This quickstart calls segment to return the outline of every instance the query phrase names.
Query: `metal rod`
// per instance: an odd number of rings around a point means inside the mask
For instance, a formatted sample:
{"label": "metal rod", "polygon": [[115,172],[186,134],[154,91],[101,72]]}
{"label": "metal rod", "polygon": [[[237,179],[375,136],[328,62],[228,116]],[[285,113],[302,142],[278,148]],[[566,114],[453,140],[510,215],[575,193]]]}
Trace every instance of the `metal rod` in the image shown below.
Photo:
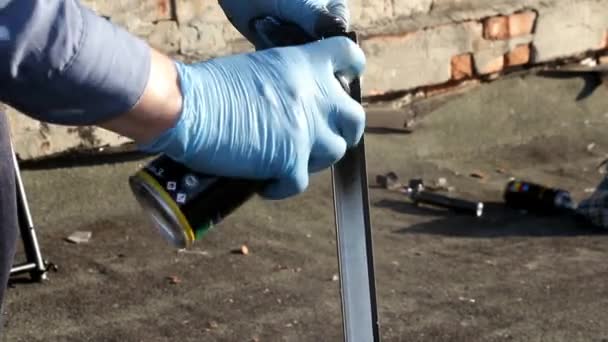
{"label": "metal rod", "polygon": [[11,150],[12,154],[16,180],[17,202],[20,233],[22,238],[27,261],[34,264],[35,268],[31,270],[30,274],[33,280],[39,280],[46,279],[46,266],[42,257],[33,222],[31,215],[25,190],[21,176],[18,161],[12,145],[11,143]]}
{"label": "metal rod", "polygon": [[419,203],[428,204],[453,210],[459,212],[472,215],[478,217],[482,217],[484,206],[482,202],[475,202],[462,199],[449,197],[443,195],[422,190],[412,193],[411,197],[414,202]]}
{"label": "metal rod", "polygon": [[11,272],[11,274],[18,274],[22,273],[31,272],[32,270],[36,270],[37,266],[36,263],[22,263],[24,264],[19,264],[12,267]]}
{"label": "metal rod", "polygon": [[[347,151],[345,155],[332,169],[332,180],[336,221],[337,250],[339,265],[344,337],[346,342],[375,342],[380,341],[376,296],[373,254],[373,245],[370,219],[364,137],[355,148]],[[360,82],[357,78],[350,86],[350,94],[356,101],[361,102],[361,93]],[[354,33],[350,33],[349,37],[356,43],[358,39]]]}

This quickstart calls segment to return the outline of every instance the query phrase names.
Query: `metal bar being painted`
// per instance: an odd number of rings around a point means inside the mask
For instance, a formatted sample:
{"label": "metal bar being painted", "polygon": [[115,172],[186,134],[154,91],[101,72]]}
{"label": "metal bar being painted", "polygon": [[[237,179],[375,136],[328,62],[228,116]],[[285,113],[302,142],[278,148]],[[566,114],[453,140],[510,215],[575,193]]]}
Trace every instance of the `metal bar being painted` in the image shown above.
{"label": "metal bar being painted", "polygon": [[[332,169],[332,177],[336,222],[337,249],[339,262],[344,337],[346,342],[373,342],[380,341],[376,298],[371,226],[369,206],[364,136],[355,148],[347,151],[345,155]],[[357,101],[361,103],[361,87],[359,79],[355,79],[350,85],[350,96]],[[348,33],[349,37],[357,44],[357,37],[355,33]]]}

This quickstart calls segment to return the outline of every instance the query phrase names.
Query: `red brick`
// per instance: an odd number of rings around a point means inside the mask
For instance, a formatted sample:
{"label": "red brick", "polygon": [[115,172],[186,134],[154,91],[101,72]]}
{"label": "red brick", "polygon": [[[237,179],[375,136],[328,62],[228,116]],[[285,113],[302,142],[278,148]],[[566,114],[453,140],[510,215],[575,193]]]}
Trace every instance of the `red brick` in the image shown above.
{"label": "red brick", "polygon": [[509,37],[515,37],[527,35],[533,33],[535,23],[537,15],[534,11],[527,11],[525,12],[516,13],[509,16],[508,19]]}
{"label": "red brick", "polygon": [[160,18],[170,18],[171,14],[171,4],[169,0],[157,0],[156,2],[156,6],[159,19]]}
{"label": "red brick", "polygon": [[467,53],[468,54],[463,54],[452,57],[451,62],[451,72],[453,80],[459,80],[472,77],[473,75],[473,71],[472,58],[471,54]]}
{"label": "red brick", "polygon": [[496,16],[484,20],[484,38],[491,40],[501,40],[509,38],[509,32],[508,17],[504,16]]}
{"label": "red brick", "polygon": [[479,68],[478,73],[483,75],[497,73],[503,70],[504,66],[504,56],[501,56],[487,63]]}
{"label": "red brick", "polygon": [[524,45],[519,45],[505,55],[505,66],[515,66],[527,64],[530,60],[530,44]]}

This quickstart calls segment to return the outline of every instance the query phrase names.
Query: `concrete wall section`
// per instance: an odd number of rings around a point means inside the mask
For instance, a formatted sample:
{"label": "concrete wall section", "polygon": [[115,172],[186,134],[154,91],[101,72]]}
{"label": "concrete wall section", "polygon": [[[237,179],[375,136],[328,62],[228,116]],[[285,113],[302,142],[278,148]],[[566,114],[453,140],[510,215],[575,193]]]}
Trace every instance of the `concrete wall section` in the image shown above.
{"label": "concrete wall section", "polygon": [[553,59],[576,54],[586,51],[607,48],[606,35],[608,31],[608,1],[589,1],[586,5],[583,1],[570,0],[561,2],[559,7],[544,8],[537,22],[534,43],[534,62],[545,62]]}

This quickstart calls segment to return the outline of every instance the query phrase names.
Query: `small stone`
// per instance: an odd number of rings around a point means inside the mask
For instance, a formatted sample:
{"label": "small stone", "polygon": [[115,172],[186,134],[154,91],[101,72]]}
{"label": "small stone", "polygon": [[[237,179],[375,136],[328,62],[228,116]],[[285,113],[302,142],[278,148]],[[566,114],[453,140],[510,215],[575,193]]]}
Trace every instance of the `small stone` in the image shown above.
{"label": "small stone", "polygon": [[479,171],[475,171],[470,174],[470,177],[479,179],[483,179],[486,178],[485,174]]}
{"label": "small stone", "polygon": [[212,320],[208,322],[208,327],[211,329],[215,329],[219,327],[219,326],[218,322]]}
{"label": "small stone", "polygon": [[276,300],[278,304],[281,304],[282,302],[283,301],[279,298],[276,299],[278,300]]}
{"label": "small stone", "polygon": [[229,304],[230,302],[231,304],[235,302],[234,301],[232,298],[230,298],[227,300]]}
{"label": "small stone", "polygon": [[88,231],[76,231],[69,235],[66,239],[66,241],[77,244],[84,243],[88,243],[90,240],[92,236],[92,232]]}
{"label": "small stone", "polygon": [[331,280],[335,282],[339,280],[339,275],[337,274],[335,274],[333,275]]}
{"label": "small stone", "polygon": [[436,186],[441,187],[446,187],[447,185],[447,179],[443,177],[437,179]]}
{"label": "small stone", "polygon": [[586,193],[593,193],[595,190],[595,188],[585,188],[584,191]]}
{"label": "small stone", "polygon": [[307,238],[311,238],[312,236],[312,234],[308,233],[306,235]]}
{"label": "small stone", "polygon": [[175,285],[181,283],[181,279],[177,276],[175,275],[171,275],[166,278],[169,282],[171,284]]}
{"label": "small stone", "polygon": [[116,303],[112,305],[112,308],[116,309],[120,307],[121,306],[117,303]]}
{"label": "small stone", "polygon": [[412,103],[414,98],[414,96],[412,93],[408,93],[406,94],[396,101],[393,102],[393,108],[398,109],[402,108]]}
{"label": "small stone", "polygon": [[289,328],[293,326],[293,324],[292,323],[288,323],[284,325],[286,326],[285,327]]}
{"label": "small stone", "polygon": [[250,252],[248,247],[244,244],[239,247],[239,248],[232,251],[232,253],[237,254],[245,255],[249,255]]}
{"label": "small stone", "polygon": [[390,190],[395,190],[402,187],[402,185],[400,184],[398,176],[393,172],[389,172],[381,175],[377,175],[376,178],[377,185],[383,188]]}
{"label": "small stone", "polygon": [[295,271],[293,272],[298,273],[302,271],[302,268],[300,267],[298,267],[293,270]]}
{"label": "small stone", "polygon": [[596,144],[595,143],[591,143],[589,144],[588,144],[586,148],[588,152],[592,152],[592,151],[596,146]]}
{"label": "small stone", "polygon": [[461,296],[458,299],[461,301],[467,301],[465,302],[475,303],[476,301],[476,300],[472,298],[468,298]]}
{"label": "small stone", "polygon": [[595,58],[591,57],[587,58],[586,58],[581,61],[580,60],[580,65],[586,66],[588,67],[592,67],[597,66],[598,62]]}
{"label": "small stone", "polygon": [[448,183],[446,178],[442,177],[441,177],[434,181],[435,182],[431,185],[427,186],[428,189],[432,191],[447,190],[448,188]]}
{"label": "small stone", "polygon": [[390,263],[394,266],[399,266],[400,265],[398,261],[393,261]]}
{"label": "small stone", "polygon": [[251,340],[251,342],[259,342],[260,341],[259,337],[253,337]]}
{"label": "small stone", "polygon": [[280,271],[288,269],[288,267],[284,265],[280,265],[280,264],[276,266],[275,265],[275,270],[278,271]]}
{"label": "small stone", "polygon": [[209,256],[209,252],[208,251],[198,250],[179,249],[178,252],[178,253],[189,254],[200,255],[205,256]]}

